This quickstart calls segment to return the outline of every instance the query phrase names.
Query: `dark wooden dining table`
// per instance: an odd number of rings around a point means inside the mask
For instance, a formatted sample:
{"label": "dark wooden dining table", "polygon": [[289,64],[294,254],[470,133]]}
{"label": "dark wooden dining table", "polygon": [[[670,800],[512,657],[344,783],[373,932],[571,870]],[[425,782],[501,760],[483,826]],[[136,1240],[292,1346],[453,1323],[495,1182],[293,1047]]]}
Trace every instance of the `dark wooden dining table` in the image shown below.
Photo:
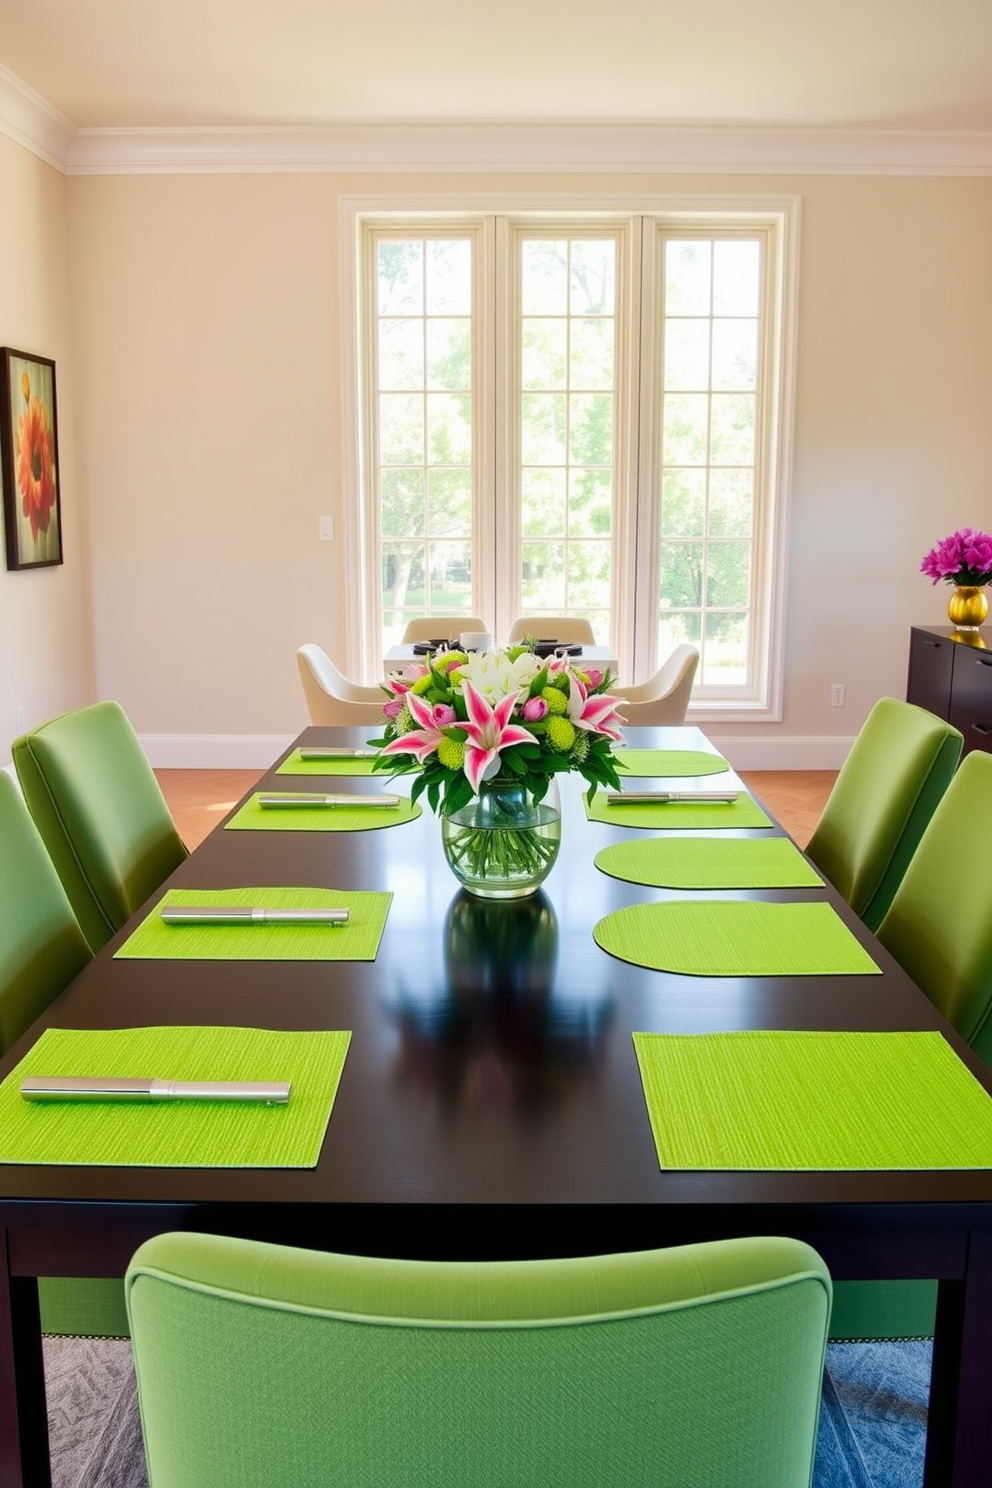
{"label": "dark wooden dining table", "polygon": [[[87,1028],[201,1024],[289,1029],[349,1029],[353,1036],[319,1161],[313,1170],[0,1165],[0,1210],[5,1262],[0,1283],[0,1488],[49,1488],[49,1467],[36,1276],[121,1276],[136,1245],[155,1232],[192,1229],[365,1254],[460,1259],[596,1254],[747,1234],[797,1235],[819,1249],[836,1279],[940,1279],[926,1463],[928,1488],[977,1488],[992,1481],[988,1394],[992,1371],[992,1171],[758,1172],[661,1171],[630,1037],[635,1030],[685,1033],[748,1029],[939,1030],[990,1092],[992,1076],[830,888],[748,891],[743,897],[827,899],[872,954],[882,974],[712,978],[662,973],[617,960],[595,945],[591,928],[608,911],[668,894],[609,877],[593,866],[594,853],[626,832],[584,818],[579,777],[562,779],[563,843],[557,864],[538,895],[509,904],[477,900],[460,891],[443,858],[438,823],[428,810],[410,824],[354,833],[215,830],[162,887],[301,886],[392,891],[388,921],[374,961],[312,962],[114,960],[139,915],[103,950],[0,1064],[6,1074],[46,1027]],[[628,743],[639,747],[712,748],[696,729],[628,730]],[[308,729],[297,743],[362,744],[372,730]],[[316,788],[361,792],[391,788],[385,779],[321,778]],[[313,781],[267,773],[263,790],[314,789]]]}

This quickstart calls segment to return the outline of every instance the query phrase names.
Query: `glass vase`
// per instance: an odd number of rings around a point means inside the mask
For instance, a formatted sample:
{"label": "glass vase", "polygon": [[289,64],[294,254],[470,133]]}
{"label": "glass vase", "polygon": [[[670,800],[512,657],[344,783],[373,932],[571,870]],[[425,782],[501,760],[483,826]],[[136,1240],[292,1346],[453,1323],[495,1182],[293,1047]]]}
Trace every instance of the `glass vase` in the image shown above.
{"label": "glass vase", "polygon": [[478,794],[463,808],[441,818],[442,845],[451,871],[468,892],[485,899],[518,899],[534,893],[552,869],[559,851],[561,828],[560,800],[556,781],[552,778],[545,796],[539,803],[519,783],[494,781],[481,783]]}
{"label": "glass vase", "polygon": [[959,630],[973,631],[978,629],[987,617],[989,605],[984,587],[955,585],[948,603],[948,616],[952,624]]}

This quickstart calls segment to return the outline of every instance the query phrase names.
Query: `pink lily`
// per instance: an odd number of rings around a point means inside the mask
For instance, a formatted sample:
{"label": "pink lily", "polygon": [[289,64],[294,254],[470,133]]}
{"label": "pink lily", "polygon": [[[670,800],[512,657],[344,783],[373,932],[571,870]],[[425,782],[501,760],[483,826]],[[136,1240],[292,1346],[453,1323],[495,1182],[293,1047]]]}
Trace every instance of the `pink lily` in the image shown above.
{"label": "pink lily", "polygon": [[419,726],[416,730],[406,733],[383,747],[380,754],[409,753],[415,755],[421,764],[435,751],[445,736],[435,725],[431,706],[426,703],[415,693],[408,691],[405,695],[404,701],[415,721]]}
{"label": "pink lily", "polygon": [[469,718],[462,726],[466,733],[464,768],[467,777],[476,791],[483,779],[492,778],[498,771],[500,750],[518,744],[537,741],[530,730],[508,723],[518,700],[517,694],[511,693],[501,699],[494,709],[480,694],[467,679],[463,689]]}
{"label": "pink lily", "polygon": [[428,675],[428,669],[420,663],[411,663],[400,672],[391,673],[381,685],[384,691],[398,697],[404,698],[417,680],[424,676]]}
{"label": "pink lily", "polygon": [[623,736],[615,726],[624,721],[617,712],[618,699],[605,694],[589,696],[582,682],[573,675],[570,680],[570,689],[566,715],[575,727],[606,735],[614,740],[622,741]]}

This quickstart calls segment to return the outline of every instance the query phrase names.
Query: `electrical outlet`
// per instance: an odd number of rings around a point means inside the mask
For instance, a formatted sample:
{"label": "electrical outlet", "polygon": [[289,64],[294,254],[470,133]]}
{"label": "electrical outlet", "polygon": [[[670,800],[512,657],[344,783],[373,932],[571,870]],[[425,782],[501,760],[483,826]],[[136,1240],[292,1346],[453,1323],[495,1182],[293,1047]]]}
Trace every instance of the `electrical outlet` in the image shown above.
{"label": "electrical outlet", "polygon": [[22,735],[25,731],[25,710],[23,705],[16,705],[14,708],[15,730],[17,735]]}
{"label": "electrical outlet", "polygon": [[832,684],[831,695],[831,706],[835,708],[841,708],[845,706],[845,683]]}
{"label": "electrical outlet", "polygon": [[319,517],[319,540],[325,542],[333,541],[334,537],[334,530],[333,517],[329,515]]}

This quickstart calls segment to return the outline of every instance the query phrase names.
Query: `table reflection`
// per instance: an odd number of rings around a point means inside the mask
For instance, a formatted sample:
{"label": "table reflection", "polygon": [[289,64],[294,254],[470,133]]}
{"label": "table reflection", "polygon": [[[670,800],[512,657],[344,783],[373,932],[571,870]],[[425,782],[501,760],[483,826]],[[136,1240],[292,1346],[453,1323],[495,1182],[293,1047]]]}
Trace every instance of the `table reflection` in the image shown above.
{"label": "table reflection", "polygon": [[462,891],[450,902],[442,931],[444,982],[424,991],[398,990],[392,1001],[392,1014],[401,1034],[395,1073],[399,1081],[447,1111],[498,1107],[537,1112],[567,1099],[580,1085],[594,1079],[603,1057],[604,1034],[613,1012],[613,998],[607,991],[591,996],[557,984],[559,929],[554,907],[543,891],[517,901],[484,901]]}

